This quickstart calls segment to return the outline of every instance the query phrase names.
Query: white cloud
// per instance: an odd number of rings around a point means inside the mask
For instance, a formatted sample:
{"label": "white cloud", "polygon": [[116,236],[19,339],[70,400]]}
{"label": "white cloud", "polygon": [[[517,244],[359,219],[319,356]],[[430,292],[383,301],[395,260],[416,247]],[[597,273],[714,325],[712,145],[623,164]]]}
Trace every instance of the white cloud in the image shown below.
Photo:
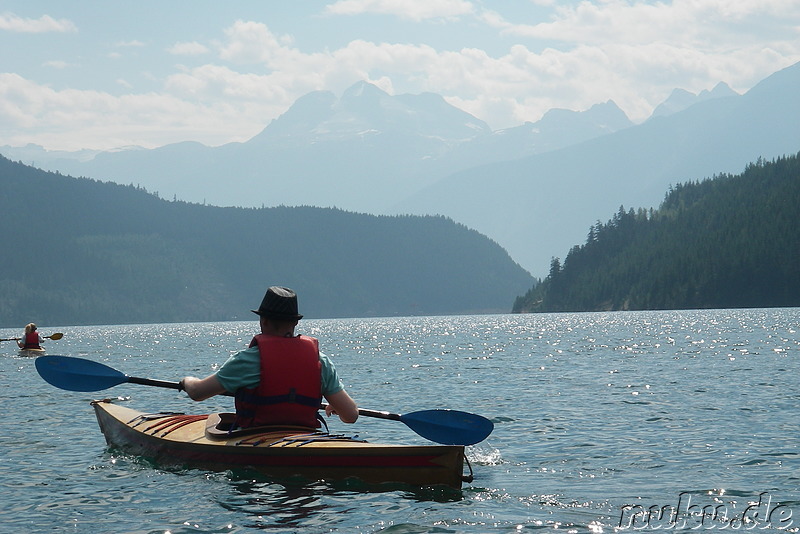
{"label": "white cloud", "polygon": [[171,54],[176,55],[182,55],[193,56],[206,54],[210,51],[206,46],[196,41],[176,43],[171,47],[166,50]]}
{"label": "white cloud", "polygon": [[281,84],[275,83],[273,75],[259,75],[251,73],[241,73],[224,66],[212,65],[204,65],[184,72],[172,75],[166,81],[165,88],[171,93],[199,101],[211,101],[218,98],[227,98],[233,103],[241,101],[259,101],[267,103],[280,102],[289,102],[289,98]]}
{"label": "white cloud", "polygon": [[57,90],[35,83],[16,74],[0,73],[0,123],[9,125],[9,135],[0,138],[0,144],[22,146],[28,143],[36,143],[51,149],[76,150],[84,148],[111,149],[122,146],[141,146],[152,148],[181,140],[191,139],[211,145],[249,138],[265,126],[256,118],[249,124],[246,117],[252,110],[245,106],[233,106],[223,102],[191,102],[173,95],[161,93],[132,94],[117,96],[99,91],[69,89]]}
{"label": "white cloud", "polygon": [[67,19],[54,19],[48,15],[44,15],[37,19],[23,18],[11,13],[0,14],[0,30],[23,33],[73,32],[78,32],[77,28],[72,22]]}
{"label": "white cloud", "polygon": [[292,53],[287,46],[291,44],[291,39],[287,37],[280,37],[272,33],[265,24],[257,22],[239,20],[224,31],[228,39],[227,43],[221,46],[220,58],[237,63],[261,63],[268,64],[275,58]]}
{"label": "white cloud", "polygon": [[72,65],[66,61],[60,60],[51,60],[43,63],[43,66],[49,67],[57,69],[64,69]]}
{"label": "white cloud", "polygon": [[147,45],[143,42],[138,40],[132,40],[130,41],[122,41],[115,43],[115,46],[120,47],[143,47]]}
{"label": "white cloud", "polygon": [[366,13],[391,15],[400,18],[416,21],[439,18],[452,18],[472,14],[475,9],[472,2],[464,0],[340,0],[325,7],[327,13],[337,15],[357,15]]}
{"label": "white cloud", "polygon": [[[724,81],[740,93],[770,74],[800,60],[800,4],[795,0],[679,0],[652,2],[629,0],[582,0],[569,6],[554,3],[546,22],[527,24],[523,18],[510,19],[467,2],[389,2],[345,0],[328,5],[330,12],[390,13],[398,5],[421,19],[435,12],[441,17],[472,11],[472,24],[483,23],[479,31],[503,34],[507,47],[491,53],[477,47],[438,49],[423,42],[373,42],[355,37],[339,47],[313,49],[305,40],[301,49],[289,35],[276,34],[263,22],[240,20],[225,28],[222,42],[177,42],[166,50],[173,54],[217,54],[214,60],[194,67],[178,66],[167,77],[158,74],[162,87],[158,92],[117,96],[102,92],[71,90],[55,91],[46,83],[37,83],[18,77],[0,79],[0,123],[10,124],[9,137],[0,138],[0,144],[49,141],[53,148],[109,148],[119,145],[157,146],[170,142],[193,140],[213,145],[252,137],[300,97],[313,90],[341,91],[360,80],[371,81],[391,94],[433,92],[499,129],[537,120],[552,107],[581,110],[612,99],[634,120],[644,120],[677,86],[695,93]],[[118,86],[129,91],[125,72],[119,72]],[[550,5],[551,0],[530,0],[538,6]],[[118,45],[144,46],[139,40]]]}
{"label": "white cloud", "polygon": [[[497,128],[534,120],[553,107],[583,110],[612,98],[635,120],[643,120],[676,86],[698,92],[723,80],[742,92],[767,75],[800,59],[800,40],[796,32],[800,24],[800,6],[789,0],[744,0],[732,3],[722,0],[680,0],[652,3],[609,0],[594,2],[584,0],[573,6],[555,6],[549,22],[531,25],[513,24],[494,12],[484,10],[477,14],[484,23],[531,46],[515,45],[502,55],[491,55],[480,49],[438,50],[424,44],[377,43],[356,39],[337,49],[305,54],[288,46],[291,41],[274,35],[265,24],[239,21],[225,31],[228,40],[222,48],[221,58],[238,63],[255,63],[264,66],[268,82],[285,87],[287,104],[311,89],[328,89],[339,91],[357,80],[381,79],[381,86],[405,92],[434,91]],[[379,12],[394,14],[433,13],[448,14],[472,12],[463,3],[411,2],[385,2],[377,0],[345,0],[329,5],[326,10],[340,14]],[[763,47],[764,37],[742,33],[739,24],[749,25],[756,16],[781,17],[785,28],[793,28],[794,34],[775,38],[771,46]],[[532,48],[543,41],[566,46]],[[697,24],[698,20],[709,20],[709,24]]]}
{"label": "white cloud", "polygon": [[[508,55],[492,60],[506,66],[501,87],[493,95],[504,95],[516,103],[515,118],[531,120],[553,106],[584,109],[597,102],[613,98],[635,120],[643,120],[676,86],[695,92],[712,87],[723,80],[739,91],[745,91],[762,78],[800,59],[800,3],[793,0],[680,0],[653,2],[618,0],[582,1],[571,5],[556,5],[548,21],[532,24],[508,21],[495,12],[483,12],[480,17],[486,24],[530,47],[515,47]],[[481,99],[469,100],[456,95],[465,109],[478,114],[487,112]],[[514,77],[504,76],[512,66],[518,66],[518,89],[513,89]],[[526,86],[529,94],[542,96],[523,96]]]}
{"label": "white cloud", "polygon": [[[664,41],[678,45],[708,48],[735,46],[757,31],[759,38],[768,37],[781,27],[787,28],[797,36],[800,19],[800,4],[793,0],[679,0],[651,3],[642,1],[616,0],[583,0],[575,5],[558,6],[554,9],[552,21],[535,24],[516,24],[505,21],[497,25],[506,33],[522,37],[586,45],[620,44],[643,45],[657,41]],[[754,18],[769,16],[769,28],[760,27]]]}

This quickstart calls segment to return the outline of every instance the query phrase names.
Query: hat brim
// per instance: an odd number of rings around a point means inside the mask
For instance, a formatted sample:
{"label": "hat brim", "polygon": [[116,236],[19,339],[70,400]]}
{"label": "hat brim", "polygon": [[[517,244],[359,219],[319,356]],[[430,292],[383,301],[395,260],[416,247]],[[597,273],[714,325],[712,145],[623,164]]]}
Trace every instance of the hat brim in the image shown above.
{"label": "hat brim", "polygon": [[256,314],[268,318],[276,319],[293,320],[299,320],[303,318],[303,315],[298,314],[296,315],[287,315],[271,313],[263,313],[256,310],[250,310]]}

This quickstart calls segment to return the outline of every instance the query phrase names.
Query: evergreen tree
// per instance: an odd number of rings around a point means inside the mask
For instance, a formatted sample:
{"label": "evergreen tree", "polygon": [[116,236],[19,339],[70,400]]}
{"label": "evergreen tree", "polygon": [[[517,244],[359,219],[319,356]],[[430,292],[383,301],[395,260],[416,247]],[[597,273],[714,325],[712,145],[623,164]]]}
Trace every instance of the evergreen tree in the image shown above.
{"label": "evergreen tree", "polygon": [[800,154],[768,162],[762,159],[750,165],[739,175],[722,174],[710,179],[671,186],[658,210],[619,209],[606,224],[597,223],[590,228],[586,243],[572,248],[562,265],[554,258],[548,277],[515,302],[513,311],[573,311],[798,306],[800,302],[800,265],[795,259],[800,246],[798,211],[800,204],[800,158]]}

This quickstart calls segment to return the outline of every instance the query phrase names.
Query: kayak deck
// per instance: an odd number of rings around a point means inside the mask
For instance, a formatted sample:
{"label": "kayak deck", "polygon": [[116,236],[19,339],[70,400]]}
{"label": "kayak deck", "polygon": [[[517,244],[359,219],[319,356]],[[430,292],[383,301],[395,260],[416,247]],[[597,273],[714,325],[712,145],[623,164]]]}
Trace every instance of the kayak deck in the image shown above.
{"label": "kayak deck", "polygon": [[163,465],[179,465],[219,470],[250,468],[270,476],[285,478],[296,476],[317,480],[340,480],[356,478],[370,484],[395,483],[423,486],[444,485],[460,489],[463,479],[464,447],[460,445],[427,445],[419,446],[376,444],[341,435],[336,435],[300,427],[264,427],[231,432],[225,430],[224,421],[227,414],[191,415],[170,413],[146,414],[105,400],[92,402],[99,424],[108,444],[134,454],[143,456]]}

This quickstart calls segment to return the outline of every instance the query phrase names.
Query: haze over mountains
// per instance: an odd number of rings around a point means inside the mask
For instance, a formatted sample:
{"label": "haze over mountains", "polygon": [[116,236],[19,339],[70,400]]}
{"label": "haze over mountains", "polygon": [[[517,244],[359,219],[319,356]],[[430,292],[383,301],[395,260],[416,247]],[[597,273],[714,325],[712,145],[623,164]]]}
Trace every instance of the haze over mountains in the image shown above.
{"label": "haze over mountains", "polygon": [[606,221],[620,207],[658,207],[670,185],[711,177],[719,173],[739,173],[751,162],[796,153],[800,147],[800,63],[768,77],[743,95],[705,100],[673,115],[652,118],[645,123],[565,148],[513,161],[482,166],[456,173],[415,194],[398,205],[415,214],[434,209],[493,238],[509,251],[513,258],[537,276],[547,268],[551,257],[564,257],[572,245],[584,243],[590,226],[598,221]]}
{"label": "haze over mountains", "polygon": [[391,96],[364,81],[353,86],[338,98],[330,92],[313,92],[297,100],[291,108],[248,142],[209,147],[196,143],[179,143],[151,150],[137,149],[93,154],[50,154],[34,147],[0,147],[0,154],[46,169],[125,184],[137,184],[166,198],[223,206],[314,205],[378,214],[443,214],[494,239],[535,276],[546,275],[552,256],[564,257],[571,246],[584,242],[588,228],[598,220],[606,221],[620,207],[657,207],[670,185],[711,176],[721,172],[740,172],[749,162],[798,152],[800,145],[800,63],[772,75],[741,96],[722,83],[697,95],[677,89],[644,124],[634,125],[612,101],[598,104],[586,111],[551,110],[537,122],[494,132],[482,121],[446,103],[442,97],[432,94]]}

